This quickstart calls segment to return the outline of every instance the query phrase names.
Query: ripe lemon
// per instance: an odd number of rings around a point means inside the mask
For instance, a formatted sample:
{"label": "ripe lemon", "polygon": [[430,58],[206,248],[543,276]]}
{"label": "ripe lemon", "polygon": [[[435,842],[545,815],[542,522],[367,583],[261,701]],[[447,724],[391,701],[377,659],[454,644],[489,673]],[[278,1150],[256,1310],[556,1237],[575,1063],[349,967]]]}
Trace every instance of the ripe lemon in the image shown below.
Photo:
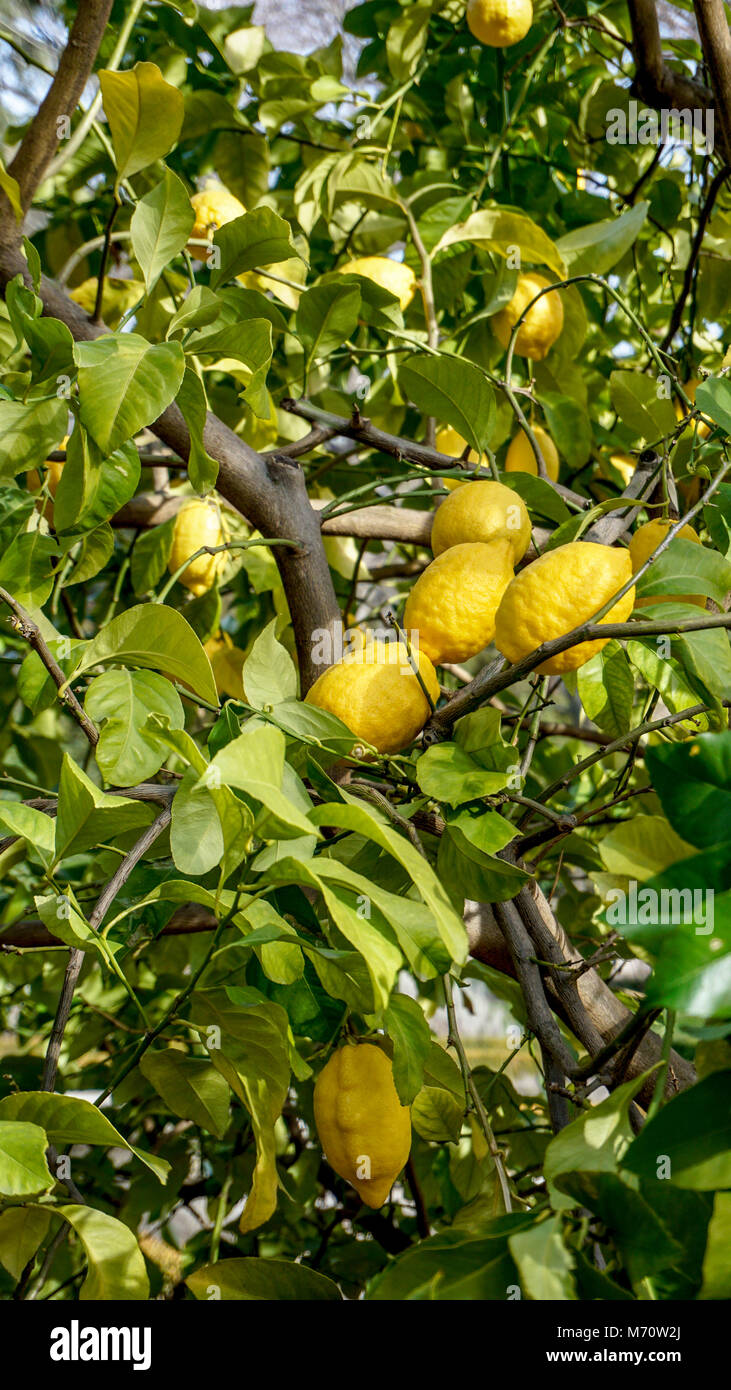
{"label": "ripe lemon", "polygon": [[[691,403],[695,405],[695,399],[696,391],[701,382],[697,377],[687,382],[683,388]],[[690,426],[691,430],[694,426],[700,439],[707,439],[711,432],[711,427],[703,421],[696,421]],[[676,418],[680,421],[685,417],[686,413],[685,405],[675,396],[674,403]]]}
{"label": "ripe lemon", "polygon": [[[543,360],[562,332],[564,317],[562,301],[558,291],[552,291],[539,298],[522,320],[515,342],[515,352],[533,360]],[[503,348],[507,349],[513,328],[527,306],[539,291],[549,286],[550,282],[541,275],[531,272],[520,276],[513,296],[509,303],[492,318],[493,330]]]}
{"label": "ripe lemon", "polygon": [[[631,577],[632,569],[629,552],[590,542],[571,542],[544,554],[518,574],[507,589],[497,613],[495,640],[498,649],[512,662],[516,662],[545,642],[563,635],[589,619]],[[579,668],[606,644],[606,639],[581,643],[544,662],[537,669],[540,674],[559,674]],[[605,622],[624,622],[630,615],[634,602],[634,589],[630,589],[600,621]]]}
{"label": "ripe lemon", "polygon": [[466,17],[468,26],[475,37],[485,45],[502,48],[515,44],[527,34],[531,26],[533,17],[532,0],[468,0]]}
{"label": "ripe lemon", "polygon": [[416,289],[416,277],[413,270],[405,264],[383,256],[372,256],[354,259],[339,268],[340,272],[359,275],[369,279],[395,296],[398,300],[402,311],[406,309],[412,300]]}
{"label": "ripe lemon", "polygon": [[[435,442],[435,447],[439,452],[452,457],[461,459],[467,447],[467,442],[452,426],[444,426],[436,433]],[[443,487],[449,490],[462,486],[468,479],[462,478],[457,475],[460,470],[456,470],[453,477],[440,477],[439,481]],[[477,465],[481,468],[487,463],[485,454],[478,455],[474,449],[470,448],[467,458],[467,464],[474,469]]]}
{"label": "ripe lemon", "polygon": [[500,482],[489,480],[473,480],[464,484],[443,501],[436,511],[431,534],[431,546],[435,556],[452,547],[468,542],[486,543],[505,539],[511,543],[514,564],[523,557],[530,543],[531,529],[530,519],[525,504],[518,494]]}
{"label": "ripe lemon", "polygon": [[[403,643],[367,640],[362,648],[350,652],[318,678],[307,694],[306,701],[338,716],[357,737],[372,745],[381,753],[394,753],[411,743],[431,715],[429,704],[411,666]],[[434,703],[439,699],[439,687],[433,665],[422,651],[418,656],[419,672]]]}
{"label": "ripe lemon", "polygon": [[[40,501],[36,507],[47,519],[49,526],[53,526],[54,516],[53,500],[56,495],[66,460],[53,460],[49,458],[45,460],[46,475],[50,497],[43,507]],[[27,471],[26,480],[29,491],[35,493],[40,492],[43,482],[42,476],[37,468]],[[65,449],[68,443],[69,436],[67,434],[58,447],[59,451]]]}
{"label": "ripe lemon", "polygon": [[241,700],[245,699],[242,672],[246,654],[234,644],[228,634],[221,632],[216,636],[209,638],[203,646],[209,658],[219,696],[226,695]]}
{"label": "ripe lemon", "polygon": [[[445,662],[460,662],[474,656],[492,641],[495,631],[495,616],[502,597],[513,576],[513,551],[509,540],[499,539],[487,544],[476,542],[454,545],[437,557],[419,577],[409,593],[404,612],[404,626],[409,635],[417,630],[419,647],[436,665]],[[461,488],[453,497],[461,496]]]}
{"label": "ripe lemon", "polygon": [[[193,195],[190,200],[195,214],[195,221],[190,236],[211,243],[214,232],[224,225],[243,215],[246,211],[245,206],[222,185],[213,184]],[[187,248],[190,254],[199,260],[203,258],[204,248],[191,242]]]}
{"label": "ripe lemon", "polygon": [[324,1153],[330,1166],[356,1190],[364,1203],[374,1209],[383,1205],[396,1178],[407,1161],[411,1145],[410,1107],[401,1105],[394,1085],[392,1062],[380,1048],[371,1044],[345,1045],[335,1052],[317,1078],[314,1089],[314,1108],[315,1122]]}
{"label": "ripe lemon", "polygon": [[[609,464],[621,477],[625,487],[629,484],[634,474],[636,466],[636,459],[624,452],[615,452],[610,455],[609,460]],[[607,473],[603,468],[602,475],[611,479],[611,472]]]}
{"label": "ripe lemon", "polygon": [[[175,573],[184,562],[203,546],[217,546],[225,542],[226,536],[218,510],[215,505],[201,499],[191,499],[182,506],[176,517],[168,569],[171,574]],[[214,555],[204,554],[193,560],[179,577],[179,582],[198,598],[213,586],[226,563],[226,551]]]}
{"label": "ripe lemon", "polygon": [[[629,551],[633,572],[637,571],[646,561],[664,538],[673,523],[667,520],[655,519],[641,526],[632,536],[629,545]],[[706,608],[706,596],[698,594],[668,594],[637,599],[636,607],[646,606],[661,602],[682,602]],[[686,524],[678,533],[679,538],[701,544],[699,537],[692,526]]]}
{"label": "ripe lemon", "polygon": [[[521,472],[538,476],[538,467],[532,447],[526,433],[521,428],[512,439],[506,454],[505,472]],[[557,481],[559,473],[559,458],[557,449],[550,435],[541,426],[533,426],[533,431],[545,462],[547,477],[553,481]]]}

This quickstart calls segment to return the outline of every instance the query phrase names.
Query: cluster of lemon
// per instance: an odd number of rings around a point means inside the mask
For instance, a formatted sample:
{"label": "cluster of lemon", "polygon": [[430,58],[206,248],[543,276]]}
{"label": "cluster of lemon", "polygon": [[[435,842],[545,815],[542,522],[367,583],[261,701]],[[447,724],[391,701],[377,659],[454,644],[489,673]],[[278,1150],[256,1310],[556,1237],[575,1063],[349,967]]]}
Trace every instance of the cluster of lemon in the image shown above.
{"label": "cluster of lemon", "polygon": [[[515,567],[528,551],[531,535],[530,517],[521,498],[501,482],[475,480],[453,491],[436,511],[431,536],[434,559],[411,587],[403,614],[408,648],[364,640],[363,646],[323,673],[308,692],[307,700],[339,716],[356,735],[383,752],[393,752],[411,742],[427,719],[437,686],[434,666],[447,662],[462,662],[480,653],[493,639],[500,652],[514,664],[547,641],[563,636],[588,619],[633,577],[630,551],[587,542],[572,542],[548,551],[515,575]],[[579,643],[539,665],[538,672],[558,674],[577,669],[605,645],[605,639]],[[634,589],[630,588],[601,621],[624,622],[633,609]]]}

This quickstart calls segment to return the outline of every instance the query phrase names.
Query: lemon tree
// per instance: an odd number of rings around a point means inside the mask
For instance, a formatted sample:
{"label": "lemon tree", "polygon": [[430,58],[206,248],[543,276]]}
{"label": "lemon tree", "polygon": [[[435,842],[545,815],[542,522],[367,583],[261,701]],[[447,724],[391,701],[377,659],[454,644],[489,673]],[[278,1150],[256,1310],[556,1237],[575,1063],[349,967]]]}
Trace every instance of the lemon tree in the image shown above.
{"label": "lemon tree", "polygon": [[278,27],[240,7],[90,0],[54,10],[59,53],[30,38],[20,7],[0,27],[0,702],[2,709],[0,792],[0,1298],[18,1302],[270,1300],[429,1301],[689,1303],[728,1299],[731,1076],[731,653],[731,347],[728,336],[731,93],[708,4],[679,9],[651,51],[654,4],[531,5],[530,0],[357,1],[335,37]]}

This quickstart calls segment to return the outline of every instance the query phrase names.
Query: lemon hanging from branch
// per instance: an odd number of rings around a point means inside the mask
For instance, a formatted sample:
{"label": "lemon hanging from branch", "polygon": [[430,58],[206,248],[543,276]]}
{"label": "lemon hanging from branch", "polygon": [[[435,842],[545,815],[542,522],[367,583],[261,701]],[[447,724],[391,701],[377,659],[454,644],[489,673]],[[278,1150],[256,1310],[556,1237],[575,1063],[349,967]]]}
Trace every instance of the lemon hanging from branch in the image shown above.
{"label": "lemon hanging from branch", "polygon": [[336,1050],[316,1080],[314,1091],[315,1122],[325,1156],[330,1166],[354,1188],[367,1206],[376,1209],[384,1204],[396,1178],[407,1161],[411,1145],[410,1107],[401,1105],[394,1083],[392,1062],[379,1047],[369,1043],[350,1043]]}
{"label": "lemon hanging from branch", "polygon": [[502,347],[507,349],[514,327],[527,308],[515,338],[515,352],[532,360],[543,360],[562,332],[564,320],[563,306],[559,291],[553,290],[544,294],[533,303],[536,295],[550,286],[551,282],[540,275],[532,272],[520,275],[514,294],[508,304],[491,319],[492,326],[496,336]]}
{"label": "lemon hanging from branch", "polygon": [[532,0],[468,0],[466,16],[469,29],[478,40],[487,46],[501,48],[508,47],[522,40],[528,32],[532,24],[533,12]]}
{"label": "lemon hanging from branch", "polygon": [[213,586],[226,564],[226,552],[195,555],[204,546],[216,547],[226,543],[227,535],[218,507],[215,503],[197,498],[186,502],[178,513],[175,522],[172,545],[168,563],[168,571],[173,575],[189,560],[191,561],[178,577],[180,583],[196,597],[201,596]]}
{"label": "lemon hanging from branch", "polygon": [[[396,752],[411,743],[424,725],[431,712],[431,706],[413,669],[404,643],[367,640],[361,649],[348,654],[322,674],[307,693],[306,701],[338,716],[357,737],[372,745],[381,753]],[[433,704],[439,699],[439,687],[433,665],[422,651],[418,656],[419,674]]]}

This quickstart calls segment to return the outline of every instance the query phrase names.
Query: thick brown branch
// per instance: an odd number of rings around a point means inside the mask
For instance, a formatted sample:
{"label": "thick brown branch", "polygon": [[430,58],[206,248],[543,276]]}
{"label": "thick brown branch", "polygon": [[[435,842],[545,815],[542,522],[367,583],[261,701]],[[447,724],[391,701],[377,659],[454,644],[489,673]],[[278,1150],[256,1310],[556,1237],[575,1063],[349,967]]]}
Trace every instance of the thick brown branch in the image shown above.
{"label": "thick brown branch", "polygon": [[636,66],[633,89],[642,100],[659,109],[682,108],[707,109],[713,105],[713,94],[708,88],[681,72],[671,68],[664,62],[658,16],[654,0],[627,0],[632,30],[633,50]]}
{"label": "thick brown branch", "polygon": [[31,123],[9,168],[9,172],[18,182],[23,210],[27,210],[63,135],[64,124],[70,121],[78,106],[93,67],[112,7],[112,0],[86,0],[78,6],[66,47],[62,53],[56,75],[43,101]]}
{"label": "thick brown branch", "polygon": [[[731,41],[724,0],[693,0],[701,45],[710,77],[727,162],[731,162]],[[682,105],[692,104],[684,101]]]}

